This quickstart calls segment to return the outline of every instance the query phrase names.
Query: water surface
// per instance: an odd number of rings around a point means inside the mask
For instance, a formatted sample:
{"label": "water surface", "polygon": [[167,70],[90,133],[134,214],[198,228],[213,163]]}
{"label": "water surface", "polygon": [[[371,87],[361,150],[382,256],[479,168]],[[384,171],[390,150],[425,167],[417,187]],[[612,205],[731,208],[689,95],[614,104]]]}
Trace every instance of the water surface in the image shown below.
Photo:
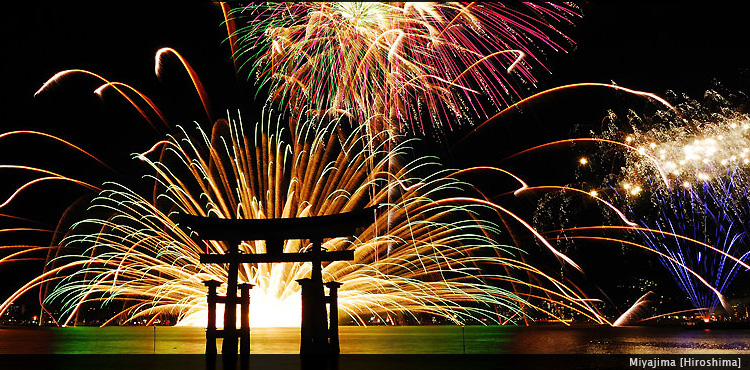
{"label": "water surface", "polygon": [[[569,327],[547,326],[522,327],[504,326],[459,326],[385,327],[380,326],[340,328],[341,353],[346,354],[605,354],[720,354],[727,353],[750,354],[750,330],[699,330],[679,328],[645,327]],[[73,327],[69,328],[0,328],[0,353],[37,354],[201,354],[205,352],[205,329],[178,327]],[[299,353],[299,328],[252,328],[251,333],[251,353],[262,354]]]}

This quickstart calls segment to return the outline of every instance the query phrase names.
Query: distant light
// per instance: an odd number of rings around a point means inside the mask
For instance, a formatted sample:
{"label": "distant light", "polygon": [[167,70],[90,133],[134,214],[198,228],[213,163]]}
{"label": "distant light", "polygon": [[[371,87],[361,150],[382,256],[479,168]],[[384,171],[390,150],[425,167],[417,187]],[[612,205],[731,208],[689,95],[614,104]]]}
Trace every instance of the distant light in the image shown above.
{"label": "distant light", "polygon": [[640,193],[642,189],[641,188],[640,186],[636,186],[630,191],[631,195],[636,195]]}
{"label": "distant light", "polygon": [[588,162],[587,158],[583,157],[582,156],[579,160],[579,163],[582,165],[586,165]]}
{"label": "distant light", "polygon": [[598,192],[595,190],[591,190],[589,193],[591,196],[596,197],[598,196]]}

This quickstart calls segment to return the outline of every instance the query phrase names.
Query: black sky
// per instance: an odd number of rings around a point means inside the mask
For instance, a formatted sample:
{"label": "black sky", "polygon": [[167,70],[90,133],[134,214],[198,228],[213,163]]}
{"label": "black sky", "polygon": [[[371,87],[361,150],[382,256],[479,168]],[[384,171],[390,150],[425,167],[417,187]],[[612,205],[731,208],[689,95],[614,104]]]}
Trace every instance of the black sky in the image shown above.
{"label": "black sky", "polygon": [[[195,2],[103,2],[38,2],[4,5],[2,27],[2,110],[0,132],[23,129],[41,131],[59,136],[89,150],[119,171],[113,174],[93,163],[47,141],[34,139],[0,141],[0,164],[34,164],[95,181],[107,178],[127,183],[138,181],[141,168],[131,165],[130,153],[144,151],[159,138],[134,110],[111,92],[101,102],[92,91],[101,84],[90,76],[71,76],[36,98],[32,94],[50,77],[63,69],[80,68],[95,72],[111,80],[125,82],[148,94],[178,124],[204,118],[187,76],[173,59],[161,81],[154,74],[154,56],[159,47],[170,46],[183,54],[201,77],[209,93],[214,113],[221,116],[226,109],[253,105],[250,97],[238,94],[219,7],[211,3]],[[577,42],[567,54],[550,54],[546,63],[553,74],[542,76],[539,89],[580,82],[614,82],[622,86],[661,94],[669,88],[699,97],[717,78],[731,88],[747,90],[750,80],[750,60],[748,56],[748,6],[735,2],[621,2],[590,3],[583,7],[584,16],[575,27],[562,29]],[[472,139],[470,149],[448,154],[447,162],[455,166],[496,163],[498,150],[506,154],[567,135],[572,124],[597,125],[610,105],[621,104],[621,95],[601,90],[554,95],[529,106],[516,120],[492,128],[480,138]],[[0,188],[0,199],[10,194],[8,175],[0,174],[5,183]],[[12,208],[0,212],[39,213],[40,209]],[[541,172],[529,168],[528,175],[542,182]],[[57,189],[49,186],[46,195],[55,198]],[[457,140],[455,133],[447,133],[448,141]]]}

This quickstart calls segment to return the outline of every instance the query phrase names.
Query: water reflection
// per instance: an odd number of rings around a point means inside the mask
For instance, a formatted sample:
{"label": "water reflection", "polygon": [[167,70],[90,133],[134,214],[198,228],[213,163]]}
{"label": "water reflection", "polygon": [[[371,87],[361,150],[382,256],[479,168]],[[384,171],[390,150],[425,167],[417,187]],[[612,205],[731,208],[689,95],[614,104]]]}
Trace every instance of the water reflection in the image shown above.
{"label": "water reflection", "polygon": [[[731,353],[750,354],[749,330],[700,330],[677,328],[639,327],[566,327],[546,326],[524,327],[493,326],[489,327],[469,326],[464,329],[458,326],[395,327],[340,327],[341,354],[616,354],[694,354]],[[205,329],[180,327],[76,327],[72,328],[0,328],[0,354],[203,354],[205,350]],[[252,328],[251,333],[251,354],[299,354],[300,335],[298,328]]]}
{"label": "water reflection", "polygon": [[514,331],[510,353],[525,354],[689,354],[750,353],[750,345],[747,340],[750,335],[749,330],[702,330],[668,327],[587,327],[572,328],[561,327],[521,327]]}

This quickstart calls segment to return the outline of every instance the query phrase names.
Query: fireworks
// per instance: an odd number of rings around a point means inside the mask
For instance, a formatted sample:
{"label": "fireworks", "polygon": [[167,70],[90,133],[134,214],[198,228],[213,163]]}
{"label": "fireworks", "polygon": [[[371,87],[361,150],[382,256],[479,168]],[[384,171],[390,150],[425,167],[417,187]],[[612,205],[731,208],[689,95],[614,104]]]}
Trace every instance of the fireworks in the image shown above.
{"label": "fireworks", "polygon": [[[61,325],[76,324],[82,308],[97,305],[118,308],[105,324],[153,322],[161,317],[176,317],[182,325],[201,325],[207,315],[202,281],[210,279],[226,280],[226,271],[219,266],[201,266],[197,255],[204,251],[222,252],[226,247],[220,242],[198,243],[169,217],[176,212],[227,218],[303,217],[344,212],[375,204],[386,204],[388,210],[352,241],[339,238],[325,242],[325,249],[355,249],[355,263],[337,262],[326,265],[323,278],[345,283],[339,295],[341,309],[362,324],[370,314],[393,323],[397,317],[441,316],[458,323],[473,320],[505,322],[537,312],[557,317],[532,301],[582,312],[597,321],[603,320],[585,297],[518,258],[518,247],[498,244],[494,237],[504,232],[499,226],[477,216],[483,212],[508,211],[487,201],[464,196],[467,186],[426,157],[402,165],[408,142],[389,136],[374,147],[365,125],[349,131],[338,119],[321,118],[290,124],[288,130],[269,118],[249,128],[237,120],[216,122],[210,134],[197,127],[193,136],[184,129],[136,157],[153,167],[154,196],[151,201],[125,187],[109,182],[89,206],[88,217],[76,223],[61,244],[54,252],[45,272],[22,287],[0,307],[1,312],[19,296],[39,286],[52,287],[45,298],[45,306],[59,308]],[[245,265],[239,279],[255,284],[251,316],[254,325],[295,325],[300,316],[297,280],[309,274],[309,266],[299,264]],[[105,82],[102,88],[123,86],[86,71],[75,70],[53,76],[52,82],[73,72],[84,72]],[[262,241],[241,244],[245,253],[264,252]],[[287,252],[304,251],[307,246],[299,241],[287,241],[284,247]],[[128,86],[162,118],[161,111],[145,96]],[[145,111],[128,99],[146,117]],[[126,91],[117,89],[126,99]]]}
{"label": "fireworks", "polygon": [[705,122],[675,127],[665,130],[651,130],[644,132],[638,131],[625,137],[625,142],[637,149],[639,155],[629,157],[629,162],[626,166],[622,186],[637,187],[648,179],[653,168],[653,161],[641,160],[647,155],[657,160],[658,167],[665,173],[669,174],[672,185],[685,187],[721,179],[736,173],[745,173],[750,167],[750,116],[739,115],[732,118],[723,118],[715,122]]}
{"label": "fireworks", "polygon": [[[695,306],[712,307],[725,302],[722,293],[749,255],[736,253],[746,237],[734,231],[745,227],[734,213],[744,208],[719,201],[738,199],[736,193],[689,193],[703,200],[704,208],[710,199],[722,213],[711,213],[730,223],[714,227],[728,239],[703,239],[687,232],[708,225],[705,210],[687,207],[691,213],[647,213],[671,220],[668,225],[632,210],[628,216],[611,203],[607,191],[555,186],[528,186],[523,180],[501,169],[486,167],[450,172],[426,158],[404,161],[413,155],[406,138],[382,131],[375,141],[366,124],[351,128],[340,116],[322,115],[309,119],[282,121],[279,114],[266,110],[266,119],[254,125],[246,125],[238,119],[217,121],[209,132],[198,128],[170,130],[175,133],[135,158],[150,165],[154,172],[147,178],[155,184],[152,200],[114,183],[105,184],[84,218],[73,227],[45,271],[0,306],[2,311],[17,297],[41,285],[52,287],[45,301],[46,307],[60,307],[60,324],[75,324],[83,308],[99,304],[116,310],[105,324],[154,322],[165,317],[176,318],[181,325],[205,325],[206,306],[203,280],[227,280],[223,267],[199,265],[198,253],[225,251],[223,242],[198,242],[171,217],[178,212],[222,218],[255,218],[301,217],[340,213],[377,204],[386,205],[373,224],[351,241],[341,238],[328,240],[323,247],[330,250],[354,249],[355,262],[332,262],[323,268],[324,279],[343,282],[339,307],[355,321],[365,325],[372,316],[383,322],[418,322],[423,316],[438,316],[457,323],[474,321],[506,323],[539,316],[559,319],[573,311],[599,323],[609,323],[587,297],[567,279],[563,283],[524,260],[525,244],[515,241],[518,227],[547,248],[562,264],[581,270],[573,260],[557,250],[552,241],[575,238],[619,242],[623,240],[572,235],[548,238],[505,207],[481,197],[468,196],[471,186],[456,179],[460,174],[480,170],[500,171],[521,185],[513,194],[542,190],[560,190],[592,198],[616,213],[627,226],[621,228],[643,233],[647,246],[631,244],[654,251],[685,285],[686,293],[695,295]],[[296,280],[309,275],[309,266],[297,263],[244,265],[239,280],[255,284],[251,314],[253,325],[298,326],[300,301]],[[664,180],[668,158],[666,148],[678,144],[655,142],[656,130],[650,138],[633,133],[620,142],[610,139],[584,139],[627,149],[629,165],[650,170],[652,182],[630,180],[629,196],[674,191]],[[734,153],[742,149],[745,118],[738,116],[719,127],[705,125],[699,143],[710,143],[710,137],[727,138]],[[163,114],[150,100],[131,87],[95,76],[106,83],[100,88],[127,86],[163,120]],[[262,241],[241,244],[244,253],[261,253],[266,250]],[[304,252],[308,246],[303,240],[284,243],[285,252]],[[581,167],[603,161],[587,154],[576,160]],[[725,188],[744,189],[740,170]],[[685,203],[684,197],[679,199],[657,198],[658,204]],[[514,244],[499,243],[499,235],[513,234]],[[715,269],[700,268],[711,255]],[[679,247],[660,248],[668,239]],[[198,76],[180,59],[196,82]],[[194,83],[202,98],[205,94],[199,83]],[[128,99],[145,117],[147,112]],[[494,214],[502,223],[489,221]],[[126,90],[117,90],[127,99]],[[703,248],[697,255],[694,246]]]}
{"label": "fireworks", "polygon": [[[731,311],[722,295],[729,287],[734,277],[750,258],[750,251],[747,247],[750,227],[750,205],[748,201],[748,174],[750,159],[750,116],[726,110],[721,114],[714,114],[683,117],[677,120],[668,119],[666,124],[644,130],[634,126],[634,132],[624,136],[623,141],[638,150],[627,153],[619,184],[611,184],[631,214],[643,227],[634,229],[641,235],[646,244],[659,253],[662,262],[672,274],[681,289],[704,318],[709,319],[720,303],[727,311]],[[686,112],[706,112],[705,108],[696,103],[683,105],[680,109]],[[667,174],[666,178],[655,174]],[[618,133],[608,133],[612,137]]]}
{"label": "fireworks", "polygon": [[[568,4],[432,3],[379,3],[335,2],[331,3],[258,3],[228,11],[227,22],[232,24],[230,38],[236,57],[251,69],[251,77],[270,90],[270,98],[295,111],[331,112],[348,116],[353,122],[367,123],[376,131],[391,129],[425,132],[431,128],[448,128],[477,114],[483,115],[486,103],[496,106],[507,105],[508,100],[520,96],[519,83],[534,83],[535,79],[531,72],[533,66],[541,67],[540,54],[544,49],[563,50],[557,38],[571,42],[554,27],[580,16],[577,7]],[[242,24],[233,33],[234,21]]]}
{"label": "fireworks", "polygon": [[[370,314],[393,323],[398,316],[417,318],[421,313],[443,317],[456,322],[485,319],[491,322],[505,322],[512,316],[522,317],[520,306],[535,308],[523,296],[537,298],[591,314],[592,307],[581,296],[516,258],[517,247],[497,244],[491,236],[502,232],[498,226],[475,216],[490,207],[477,199],[448,196],[466,186],[425,158],[404,164],[394,173],[388,173],[387,166],[410,150],[402,143],[392,151],[368,152],[363,127],[346,134],[338,123],[320,120],[300,124],[292,135],[269,121],[254,126],[248,134],[239,121],[218,121],[210,135],[198,129],[196,137],[183,133],[160,142],[137,158],[150,164],[155,172],[152,178],[159,190],[153,202],[123,187],[110,182],[92,203],[88,214],[97,215],[76,223],[62,244],[65,251],[79,250],[78,254],[61,253],[51,261],[47,272],[25,286],[19,294],[43,283],[56,285],[45,301],[62,309],[61,324],[73,324],[80,309],[95,302],[121,307],[108,323],[136,322],[143,319],[154,321],[161,315],[179,318],[182,325],[205,325],[206,307],[203,279],[227,279],[223,266],[198,264],[198,254],[207,250],[215,252],[226,250],[222,242],[199,243],[169,217],[177,211],[226,218],[302,217],[337,213],[385,202],[389,194],[397,193],[389,214],[380,215],[374,225],[350,241],[343,238],[329,240],[322,246],[329,250],[354,249],[355,262],[332,262],[323,268],[324,279],[345,283],[339,294],[341,309],[362,324]],[[251,314],[253,325],[299,325],[299,287],[294,281],[309,274],[309,264],[243,264],[239,279],[255,284]],[[556,285],[557,292],[490,270],[520,271]],[[240,246],[245,253],[262,253],[265,249],[263,242],[247,242]],[[286,241],[284,252],[304,251],[309,245],[299,241]],[[525,287],[520,295],[509,289],[511,283]],[[531,292],[547,293],[554,299],[538,297]],[[386,218],[390,218],[390,233],[385,233]],[[375,163],[371,172],[366,163]]]}
{"label": "fireworks", "polygon": [[[747,200],[747,187],[738,188],[736,182],[744,183],[741,178],[729,178],[722,181],[715,187],[705,184],[679,189],[668,193],[660,191],[653,192],[653,199],[662,205],[660,211],[654,215],[643,215],[641,223],[653,229],[641,232],[647,243],[657,250],[662,250],[683,264],[679,265],[667,260],[663,262],[669,269],[686,295],[696,308],[702,308],[701,313],[704,318],[708,318],[720,303],[729,310],[725,303],[720,301],[721,297],[698,281],[686,271],[685,265],[700,273],[717,292],[722,293],[726,291],[734,277],[742,267],[735,259],[747,262],[750,258],[750,251],[747,247],[750,210]],[[685,239],[665,234],[667,232],[690,238]]]}
{"label": "fireworks", "polygon": [[[389,134],[375,146],[364,125],[352,129],[329,117],[290,123],[288,128],[270,111],[266,120],[249,127],[238,120],[218,120],[209,134],[197,127],[192,135],[184,128],[137,156],[155,170],[149,178],[155,185],[152,200],[118,184],[108,183],[90,205],[87,218],[76,223],[58,248],[54,248],[46,272],[26,284],[0,306],[0,312],[21,295],[39,286],[46,287],[45,306],[59,308],[60,325],[76,324],[83,308],[99,305],[116,310],[105,324],[154,322],[163,318],[177,318],[182,325],[204,325],[206,306],[203,280],[226,280],[226,272],[220,265],[201,266],[197,254],[207,251],[222,252],[226,247],[222,242],[197,242],[169,217],[178,211],[197,215],[228,218],[304,217],[344,212],[376,204],[385,204],[389,211],[380,214],[374,225],[350,241],[338,237],[323,244],[326,249],[355,249],[355,262],[331,262],[323,269],[324,279],[345,283],[339,295],[341,309],[358,322],[366,325],[366,317],[377,317],[380,322],[416,319],[421,315],[440,316],[452,321],[511,322],[537,316],[561,320],[558,311],[578,312],[597,322],[607,322],[584,295],[524,261],[519,247],[498,243],[497,238],[505,230],[482,216],[494,214],[536,236],[554,255],[575,267],[575,263],[557,251],[518,216],[493,203],[465,195],[470,186],[456,179],[459,174],[479,169],[450,172],[441,168],[428,157],[404,163],[410,141]],[[301,264],[245,265],[239,279],[255,284],[251,316],[253,325],[295,325],[299,319],[299,287],[294,280],[307,276],[310,266]],[[245,253],[262,253],[265,247],[261,241],[241,244]],[[304,251],[307,245],[295,240],[284,244],[285,252]],[[164,117],[151,100],[131,88],[151,109]],[[126,86],[94,75],[109,87]],[[55,81],[69,72],[53,76]]]}
{"label": "fireworks", "polygon": [[[248,126],[237,118],[215,120],[208,109],[206,94],[194,70],[176,51],[165,47],[156,54],[158,76],[162,57],[174,54],[184,66],[205,109],[211,130],[168,127],[173,134],[136,157],[154,170],[146,179],[156,185],[151,197],[114,183],[105,183],[83,218],[73,226],[59,246],[52,246],[46,272],[26,284],[0,306],[1,313],[16,297],[42,286],[45,307],[59,309],[55,317],[63,325],[75,325],[88,307],[103,306],[114,311],[104,324],[156,322],[162,318],[175,318],[183,325],[203,325],[207,313],[203,280],[227,280],[223,267],[198,264],[198,253],[225,251],[223,242],[198,242],[172,218],[178,212],[222,218],[253,218],[304,217],[344,212],[376,204],[385,205],[374,224],[350,241],[339,237],[322,245],[329,250],[354,249],[355,262],[334,262],[323,266],[324,279],[345,283],[339,293],[339,307],[358,323],[366,324],[369,316],[388,323],[418,321],[422,315],[459,323],[475,320],[487,323],[506,323],[541,316],[557,320],[574,311],[599,323],[607,322],[580,289],[557,280],[524,260],[521,243],[504,244],[497,241],[511,227],[519,227],[545,246],[562,264],[579,267],[518,216],[487,199],[470,196],[472,188],[428,158],[404,160],[413,155],[408,141],[393,128],[426,131],[429,125],[439,128],[483,111],[486,102],[501,106],[511,97],[521,95],[515,90],[516,78],[534,83],[530,68],[539,62],[537,43],[560,49],[546,32],[557,33],[552,25],[578,16],[573,6],[524,4],[534,17],[500,4],[402,4],[261,4],[234,11],[231,20],[241,13],[254,21],[229,37],[239,39],[238,59],[257,52],[250,60],[256,76],[292,119],[288,122],[274,119],[285,115],[269,111],[262,122]],[[257,285],[252,294],[251,319],[252,325],[299,325],[299,288],[295,280],[309,275],[309,265],[291,264],[249,264],[242,267],[239,280]],[[156,128],[155,115],[166,124],[163,112],[148,98],[130,86],[83,70],[68,70],[54,76],[38,92],[71,73],[85,73],[105,83],[95,93],[113,88]],[[240,247],[244,253],[264,253],[264,242],[245,242]],[[304,241],[286,241],[285,252],[304,252],[308,246]],[[488,215],[502,219],[502,225],[488,220]]]}
{"label": "fireworks", "polygon": [[[585,151],[575,159],[579,182],[565,186],[524,186],[514,194],[536,190],[557,190],[540,201],[533,222],[538,229],[551,226],[551,230],[540,233],[551,242],[558,241],[581,247],[594,242],[644,249],[655,255],[673,276],[678,285],[700,315],[707,321],[720,304],[730,314],[732,310],[726,297],[734,277],[743,269],[749,269],[748,232],[750,228],[750,204],[748,200],[748,177],[750,149],[750,116],[732,108],[727,100],[711,90],[705,94],[713,108],[689,100],[675,106],[654,94],[623,89],[625,91],[647,97],[667,108],[643,119],[632,111],[628,112],[629,132],[624,133],[616,115],[610,111],[608,130],[597,137],[564,139],[536,146],[513,155],[509,159],[537,149],[588,143],[596,145],[597,151]],[[597,223],[595,215],[576,215],[580,207],[572,200],[584,194],[601,205],[602,218],[622,225],[583,226],[574,217]],[[585,85],[620,88],[602,84],[574,84],[545,91],[525,99],[498,113],[503,114],[514,107],[551,92]],[[616,321],[615,326],[632,317],[633,310],[645,304],[641,298]],[[603,167],[607,163],[613,164],[613,168]]]}

